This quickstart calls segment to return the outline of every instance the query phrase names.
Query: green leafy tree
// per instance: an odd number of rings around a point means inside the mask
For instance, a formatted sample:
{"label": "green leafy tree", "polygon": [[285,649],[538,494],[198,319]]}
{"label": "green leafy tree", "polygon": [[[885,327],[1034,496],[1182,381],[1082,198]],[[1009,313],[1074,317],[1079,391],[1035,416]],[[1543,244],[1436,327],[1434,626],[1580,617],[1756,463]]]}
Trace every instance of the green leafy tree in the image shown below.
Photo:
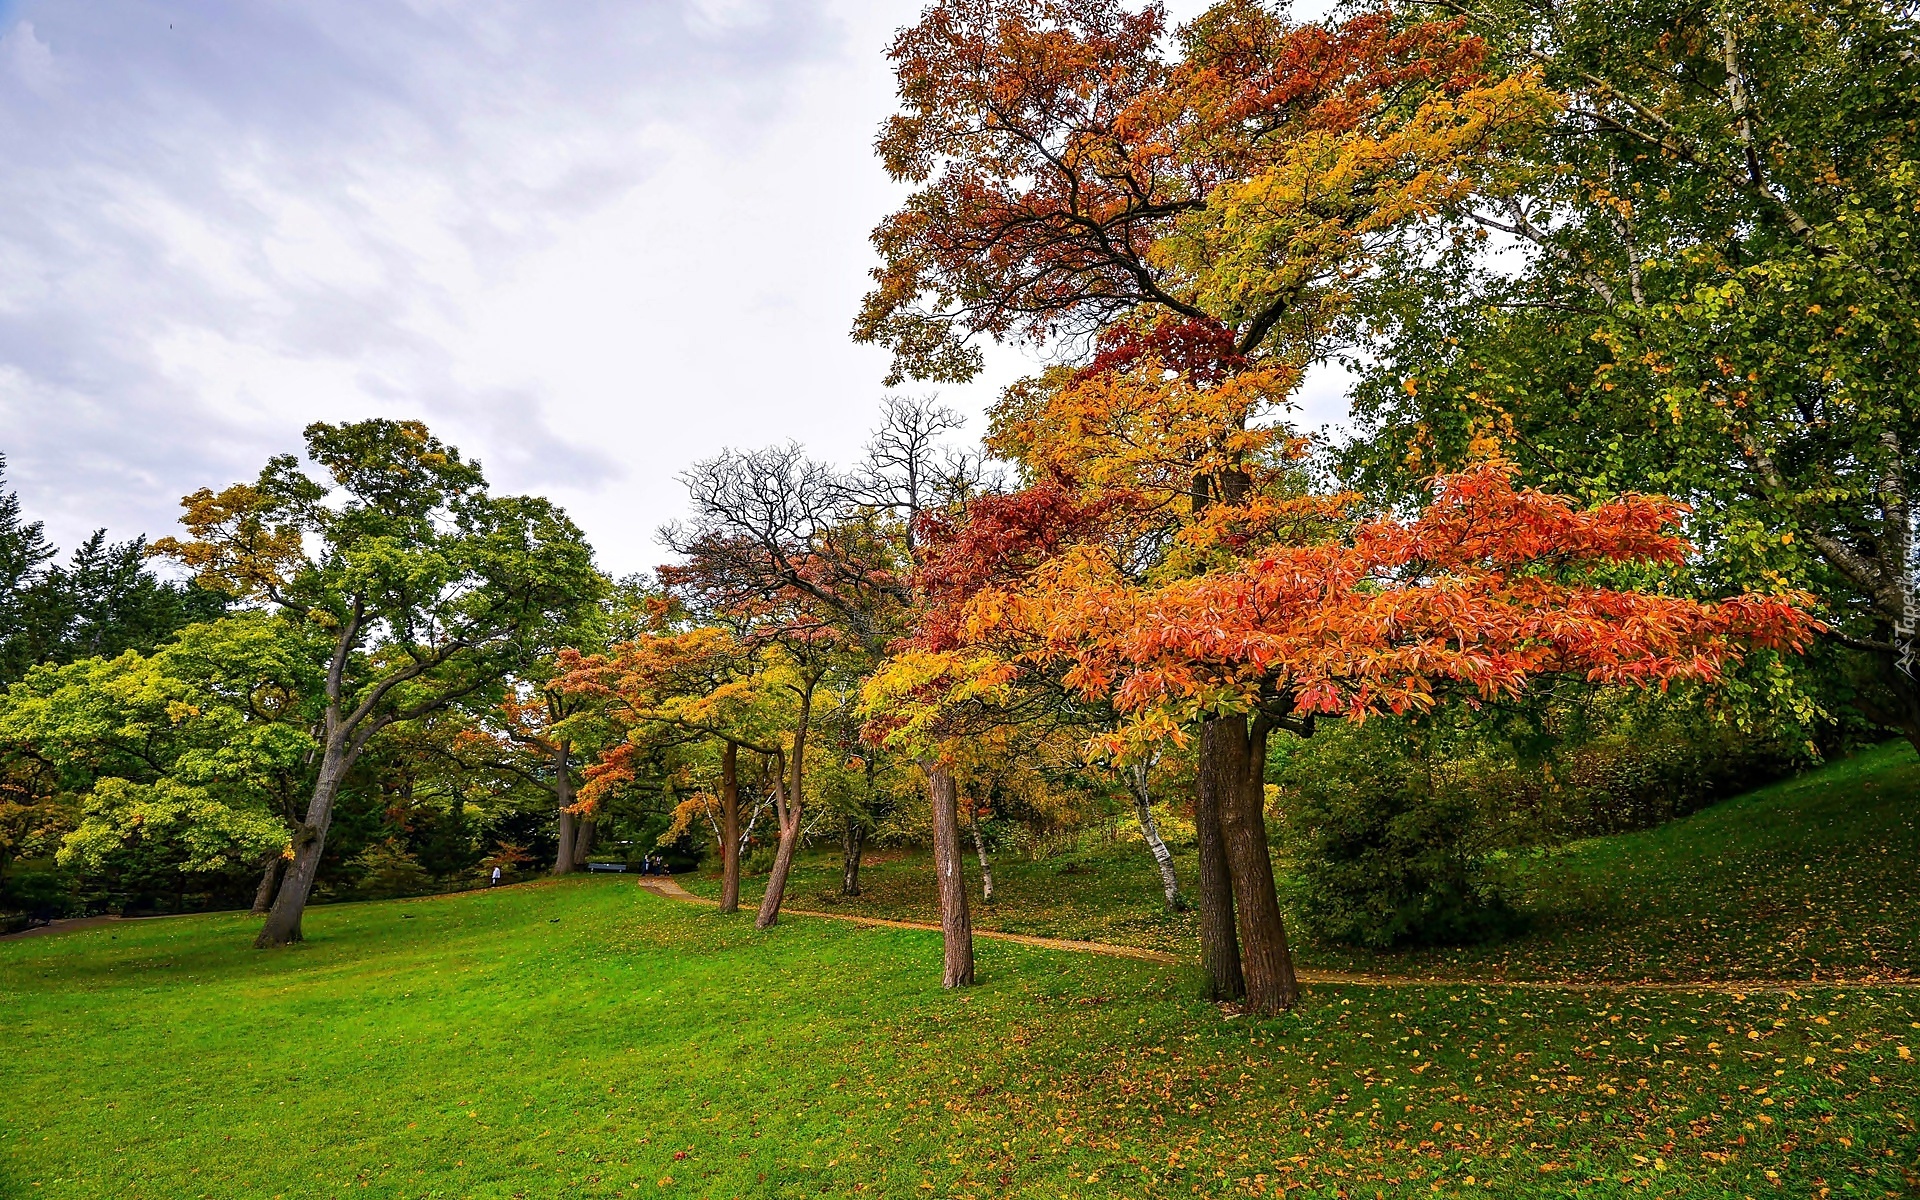
{"label": "green leafy tree", "polygon": [[43,523],[25,521],[18,493],[4,489],[5,456],[0,454],[0,680],[13,680],[23,673],[30,653],[26,632],[31,626],[33,589],[47,561],[57,552],[46,542]]}
{"label": "green leafy tree", "polygon": [[1692,504],[1702,586],[1806,587],[1824,601],[1829,655],[1848,665],[1839,695],[1920,746],[1913,493],[1920,477],[1920,254],[1919,58],[1913,8],[1867,0],[1748,0],[1710,5],[1654,0],[1545,4],[1532,0],[1441,0],[1514,72],[1538,76],[1561,97],[1558,118],[1540,140],[1511,150],[1503,180],[1438,247],[1380,275],[1371,315],[1384,344],[1356,400],[1360,431],[1346,458],[1358,478],[1389,494],[1504,442],[1536,483],[1593,497],[1628,490],[1667,493]]}
{"label": "green leafy tree", "polygon": [[238,871],[280,856],[296,798],[310,782],[319,676],[311,633],[298,625],[257,612],[193,626],[151,656],[133,652],[36,667],[0,699],[0,749],[12,763],[38,766],[35,776],[15,776],[49,802],[68,808],[74,819],[58,850],[61,865],[100,877],[112,893],[139,892],[173,876]]}
{"label": "green leafy tree", "polygon": [[602,584],[578,527],[545,498],[492,496],[480,468],[437,439],[420,422],[377,419],[337,425],[317,423],[305,429],[307,455],[324,473],[316,479],[293,454],[273,457],[253,483],[197,492],[184,500],[187,539],[165,538],[153,547],[192,568],[203,586],[301,618],[326,631],[330,645],[323,677],[317,773],[304,817],[294,829],[292,862],[257,941],[262,948],[301,940],[301,916],[312,889],[340,785],[373,738],[384,729],[484,698],[512,673],[530,668],[551,645],[553,632],[574,622],[593,603]]}

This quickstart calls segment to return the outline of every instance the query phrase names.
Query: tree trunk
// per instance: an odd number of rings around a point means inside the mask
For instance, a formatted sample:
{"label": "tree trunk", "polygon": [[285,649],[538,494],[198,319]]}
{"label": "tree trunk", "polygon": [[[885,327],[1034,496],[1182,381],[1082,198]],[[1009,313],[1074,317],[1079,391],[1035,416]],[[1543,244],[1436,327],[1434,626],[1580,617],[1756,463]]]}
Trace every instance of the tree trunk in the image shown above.
{"label": "tree trunk", "polygon": [[577,834],[577,822],[574,814],[561,808],[558,818],[558,845],[555,862],[550,873],[560,875],[572,872]]}
{"label": "tree trunk", "polygon": [[594,845],[597,834],[597,818],[587,817],[580,820],[575,840],[574,857],[574,869],[584,869]]}
{"label": "tree trunk", "polygon": [[769,928],[777,922],[786,884],[801,832],[805,745],[810,721],[813,680],[809,680],[802,693],[799,716],[796,722],[789,773],[790,779],[778,808],[781,821],[781,831],[774,861],[756,920],[756,928]]}
{"label": "tree trunk", "polygon": [[1264,818],[1264,768],[1269,729],[1264,719],[1239,716],[1218,719],[1222,743],[1221,779],[1234,778],[1236,786],[1222,787],[1220,819],[1233,887],[1248,1011],[1268,1015],[1288,1010],[1297,1000],[1297,985],[1275,889]]}
{"label": "tree trunk", "polygon": [[721,782],[723,890],[719,912],[732,914],[738,911],[740,886],[740,843],[738,781],[737,768],[738,747],[729,741],[723,746]]}
{"label": "tree trunk", "polygon": [[866,830],[863,823],[849,813],[844,819],[842,842],[843,853],[842,896],[857,896],[861,894],[859,884],[859,874]]}
{"label": "tree trunk", "polygon": [[1149,784],[1150,764],[1143,762],[1133,766],[1134,796],[1137,816],[1143,836],[1158,866],[1168,910],[1177,911],[1184,907],[1170,850],[1159,833],[1151,809],[1151,800]]}
{"label": "tree trunk", "polygon": [[1202,957],[1208,980],[1210,999],[1238,1000],[1246,994],[1235,924],[1234,896],[1221,818],[1225,791],[1232,783],[1221,775],[1234,738],[1221,728],[1221,719],[1211,717],[1201,722],[1198,776],[1194,812],[1198,858],[1198,884]]}
{"label": "tree trunk", "polygon": [[987,850],[977,814],[973,814],[970,823],[971,833],[979,864],[982,882],[982,896],[984,904],[994,904],[994,882]]}
{"label": "tree trunk", "polygon": [[797,847],[800,828],[801,805],[797,795],[790,805],[783,803],[779,806],[784,810],[774,859],[755,922],[756,928],[766,929],[776,925],[784,896],[784,890]]}
{"label": "tree trunk", "polygon": [[265,865],[250,912],[255,916],[264,916],[269,912],[276,893],[285,874],[287,863],[284,853],[275,852],[269,859]]}
{"label": "tree trunk", "polygon": [[558,805],[558,846],[552,874],[560,876],[575,870],[578,838],[578,823],[574,814],[569,810],[573,802],[570,774],[569,743],[561,742],[554,747],[553,756],[554,783],[552,788]]}
{"label": "tree trunk", "polygon": [[254,945],[258,948],[270,948],[302,941],[302,916],[318,870],[338,788],[351,764],[344,733],[331,730],[305,820],[295,830],[293,840],[294,856]]}
{"label": "tree trunk", "polygon": [[930,765],[927,769],[933,820],[933,837],[943,938],[944,964],[943,986],[949,988],[971,986],[974,981],[974,962],[970,916],[961,865],[962,853],[959,841],[956,784],[950,770]]}

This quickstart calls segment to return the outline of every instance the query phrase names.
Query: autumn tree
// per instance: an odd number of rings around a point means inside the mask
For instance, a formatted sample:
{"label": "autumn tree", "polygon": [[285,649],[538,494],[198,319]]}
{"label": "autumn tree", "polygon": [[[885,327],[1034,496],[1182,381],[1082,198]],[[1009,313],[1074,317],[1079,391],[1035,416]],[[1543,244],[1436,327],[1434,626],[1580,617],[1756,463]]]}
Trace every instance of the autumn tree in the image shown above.
{"label": "autumn tree", "polygon": [[889,674],[899,724],[940,719],[943,711],[1013,685],[1023,671],[1065,669],[1064,684],[1129,716],[1129,725],[1104,739],[1116,753],[1172,739],[1198,723],[1201,741],[1199,830],[1215,805],[1220,845],[1202,869],[1203,950],[1215,991],[1228,993],[1237,973],[1249,1008],[1267,1013],[1290,1006],[1296,993],[1292,965],[1278,911],[1263,819],[1264,758],[1270,730],[1285,723],[1309,730],[1315,718],[1424,711],[1453,697],[1473,705],[1519,694],[1539,675],[1570,674],[1598,683],[1662,687],[1676,680],[1714,681],[1750,647],[1795,652],[1816,628],[1789,599],[1748,595],[1713,604],[1610,584],[1623,568],[1673,568],[1691,549],[1674,529],[1681,510],[1672,503],[1633,496],[1584,510],[1561,498],[1512,487],[1510,466],[1491,464],[1441,482],[1417,518],[1376,517],[1312,544],[1274,544],[1209,573],[1142,582],[1096,538],[1064,547],[1015,578],[1002,577],[958,597],[950,646],[901,656]]}
{"label": "autumn tree", "polygon": [[593,698],[562,686],[551,659],[508,681],[498,702],[476,714],[448,751],[461,766],[501,772],[542,790],[550,796],[556,835],[551,874],[565,876],[583,867],[592,848],[596,817],[580,802],[580,756],[576,751],[579,721],[593,715]]}
{"label": "autumn tree", "polygon": [[[788,769],[789,746],[781,734],[796,727],[795,702],[809,691],[779,677],[781,666],[725,628],[709,624],[673,629],[663,620],[661,629],[618,643],[598,655],[563,652],[557,688],[562,694],[593,700],[624,733],[587,767],[582,797],[588,801],[637,779],[649,742],[662,737],[719,743],[720,755],[713,787],[721,814],[717,839],[723,861],[722,913],[738,911],[742,847],[740,754],[743,750],[767,761],[782,838],[797,824],[798,812],[790,792],[795,777]],[[804,729],[795,740],[804,748]],[[704,805],[704,793],[692,801]]]}
{"label": "autumn tree", "polygon": [[[958,417],[932,400],[889,399],[864,462],[848,473],[808,460],[797,445],[725,454],[696,466],[686,477],[694,509],[689,521],[665,530],[665,541],[686,559],[660,575],[703,619],[734,621],[744,642],[771,648],[787,659],[805,685],[788,748],[789,785],[784,789],[794,822],[790,838],[784,831],[761,917],[771,921],[801,829],[799,815],[804,789],[804,734],[811,721],[813,689],[832,672],[857,678],[883,659],[892,642],[908,630],[914,609],[915,524],[922,514],[961,502],[981,482],[978,459],[946,452],[942,436],[958,425]],[[953,790],[938,761],[928,760],[929,796],[935,810],[936,850],[945,830],[958,857],[958,824]]]}
{"label": "autumn tree", "polygon": [[793,721],[783,752],[787,777],[779,792],[780,837],[756,924],[764,928],[776,923],[786,880],[801,839],[807,751],[815,695],[848,626],[863,630],[872,626],[884,595],[851,567],[851,557],[828,550],[843,536],[834,519],[842,499],[841,483],[829,469],[804,457],[796,445],[749,453],[730,452],[696,465],[685,475],[694,508],[690,522],[663,530],[663,540],[685,560],[660,570],[661,581],[701,620],[727,623],[750,653],[775,655],[782,663],[781,685],[793,693]]}
{"label": "autumn tree", "polygon": [[294,831],[292,863],[256,944],[266,947],[297,941],[341,782],[378,732],[486,695],[511,674],[532,664],[596,597],[601,585],[580,532],[560,510],[539,497],[493,497],[479,468],[416,423],[378,419],[339,425],[313,424],[305,432],[307,454],[324,474],[315,479],[294,455],[276,456],[253,483],[195,493],[184,500],[187,537],[162,539],[153,548],[192,569],[202,585],[326,630],[318,766],[306,812]]}
{"label": "autumn tree", "polygon": [[[1141,564],[1168,552],[1168,571],[1202,572],[1218,564],[1175,544],[1182,527],[1240,520],[1230,513],[1267,500],[1255,483],[1287,445],[1276,419],[1306,367],[1338,344],[1353,287],[1411,227],[1471,198],[1502,145],[1531,135],[1551,101],[1526,76],[1488,77],[1481,44],[1452,22],[1408,22],[1374,11],[1332,26],[1296,26],[1254,0],[1222,2],[1170,37],[1160,7],[1133,12],[1110,0],[1066,7],[1029,0],[960,0],[932,5],[892,46],[902,108],[883,129],[878,148],[890,174],[916,190],[872,235],[881,260],[854,334],[892,349],[896,376],[965,379],[979,370],[978,338],[1048,344],[1080,358],[1011,390],[996,418],[994,449],[1024,465],[1030,481],[1119,498],[1142,522],[1126,539]],[[1214,812],[1254,763],[1242,712],[1203,714],[1199,808],[1204,940],[1222,992],[1238,992],[1224,909],[1223,825],[1241,829],[1249,893],[1241,910],[1267,963],[1285,957],[1277,907],[1255,879],[1266,841],[1244,804]]]}

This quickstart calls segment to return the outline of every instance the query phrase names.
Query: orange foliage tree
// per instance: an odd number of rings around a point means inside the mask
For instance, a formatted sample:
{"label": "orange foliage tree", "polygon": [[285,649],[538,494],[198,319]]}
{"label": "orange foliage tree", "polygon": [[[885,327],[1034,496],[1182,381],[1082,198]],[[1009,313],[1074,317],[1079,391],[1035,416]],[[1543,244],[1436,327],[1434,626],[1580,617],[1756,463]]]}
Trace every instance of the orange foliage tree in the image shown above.
{"label": "orange foliage tree", "polygon": [[[703,626],[651,632],[591,656],[571,650],[562,652],[557,691],[595,701],[625,734],[587,767],[579,799],[590,806],[612,790],[638,779],[649,742],[663,736],[719,742],[721,753],[716,790],[721,811],[720,834],[724,878],[721,912],[738,911],[741,847],[738,756],[743,749],[770,762],[777,814],[783,837],[798,820],[798,800],[789,794],[788,747],[780,734],[794,719],[788,699],[812,689],[770,671],[764,657],[723,627]],[[793,752],[805,753],[803,728]]]}
{"label": "orange foliage tree", "polygon": [[[1298,447],[1276,419],[1305,369],[1339,337],[1354,286],[1410,228],[1483,190],[1504,148],[1532,135],[1554,102],[1528,75],[1490,76],[1483,46],[1453,22],[1405,21],[1382,9],[1330,26],[1296,26],[1260,0],[1224,0],[1170,37],[1161,7],[1133,11],[1114,1],[944,0],[893,43],[901,106],[878,140],[887,170],[916,190],[872,235],[882,260],[854,333],[893,350],[895,376],[961,380],[978,371],[978,337],[1082,347],[1084,367],[1059,367],[1008,391],[990,445],[1077,505],[1110,505],[1107,544],[1118,569],[1144,580],[1216,572],[1266,541],[1326,538],[1342,504],[1302,499],[1284,464]],[[1216,798],[1248,769],[1244,719],[1221,708],[1202,716],[1200,828],[1203,943],[1221,995],[1243,990]],[[945,718],[897,719],[897,708],[929,690],[992,704],[993,672],[946,676],[944,667],[904,660],[870,691],[889,738],[934,731]],[[1270,884],[1266,904],[1240,913],[1262,926],[1239,936],[1265,965],[1286,960]],[[1275,969],[1260,995],[1290,997],[1290,973]]]}
{"label": "orange foliage tree", "polygon": [[1437,482],[1431,501],[1417,517],[1359,520],[1313,543],[1273,543],[1208,572],[1158,579],[1135,572],[1085,506],[1055,487],[978,508],[974,523],[951,531],[930,549],[931,573],[960,583],[929,590],[941,603],[915,648],[898,656],[871,691],[896,728],[938,722],[946,710],[1009,694],[1026,673],[1050,674],[1083,699],[1111,703],[1128,720],[1104,740],[1122,757],[1200,727],[1201,777],[1195,812],[1202,862],[1203,949],[1216,994],[1269,1013],[1292,1005],[1296,984],[1274,888],[1263,817],[1264,760],[1270,731],[1284,725],[1309,734],[1316,718],[1424,711],[1452,697],[1473,705],[1519,694],[1540,675],[1571,673],[1594,682],[1663,687],[1680,679],[1712,683],[1750,647],[1798,652],[1816,629],[1793,597],[1745,595],[1711,604],[1612,582],[1683,561],[1690,549],[1674,528],[1683,509],[1668,501],[1633,496],[1582,511],[1563,498],[1514,487],[1506,464],[1492,463]]}
{"label": "orange foliage tree", "polygon": [[1044,341],[1092,334],[1141,308],[1227,328],[1242,356],[1310,342],[1340,310],[1348,285],[1408,223],[1469,198],[1499,146],[1534,129],[1553,101],[1529,76],[1488,77],[1483,45],[1453,22],[1405,22],[1381,9],[1330,27],[1294,25],[1259,0],[1225,0],[1176,33],[1170,58],[1164,9],[1154,4],[1136,13],[1112,0],[1063,5],[1039,0],[944,0],[899,34],[891,49],[902,107],[883,127],[877,148],[889,174],[917,189],[872,235],[882,260],[855,326],[856,336],[891,348],[897,377],[960,380],[979,370],[978,336]]}

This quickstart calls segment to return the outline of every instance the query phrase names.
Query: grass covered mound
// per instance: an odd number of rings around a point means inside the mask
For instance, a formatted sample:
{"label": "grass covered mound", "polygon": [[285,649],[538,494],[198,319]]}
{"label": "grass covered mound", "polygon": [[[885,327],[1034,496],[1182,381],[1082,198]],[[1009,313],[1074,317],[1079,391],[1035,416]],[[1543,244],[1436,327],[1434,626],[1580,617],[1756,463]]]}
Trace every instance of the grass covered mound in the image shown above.
{"label": "grass covered mound", "polygon": [[[1920,762],[1906,743],[1893,743],[1643,832],[1592,839],[1499,862],[1528,927],[1524,935],[1487,945],[1366,951],[1299,940],[1294,949],[1302,966],[1354,971],[1541,980],[1614,981],[1920,979],[1920,889],[1912,865],[1920,860]],[[997,903],[980,905],[977,873],[970,871],[975,923],[982,929],[1107,942],[1198,955],[1194,914],[1167,914],[1152,860],[1139,842],[1121,842],[1062,857],[1033,861],[1009,854],[994,861]],[[862,870],[862,897],[840,897],[838,854],[809,855],[796,865],[789,892],[791,904],[865,915],[938,921],[937,901],[926,855],[883,853]],[[1191,845],[1175,847],[1177,871],[1189,889],[1198,875]],[[690,890],[717,897],[718,870],[681,878]],[[751,904],[764,879],[747,879],[742,891]]]}
{"label": "grass covered mound", "polygon": [[749,921],[647,895],[629,879],[595,877],[439,899],[325,907],[308,914],[309,944],[265,954],[247,947],[255,922],[240,916],[175,917],[0,944],[0,1195],[11,1197],[383,1197],[1248,1196],[1304,1185],[1306,1195],[1633,1196],[1891,1195],[1909,1187],[1915,1165],[1920,993],[1824,989],[1785,994],[1563,993],[1480,987],[1312,987],[1298,1013],[1267,1022],[1228,1018],[1198,999],[1186,968],[981,942],[979,988],[942,992],[937,935],[795,918],[762,935]]}

